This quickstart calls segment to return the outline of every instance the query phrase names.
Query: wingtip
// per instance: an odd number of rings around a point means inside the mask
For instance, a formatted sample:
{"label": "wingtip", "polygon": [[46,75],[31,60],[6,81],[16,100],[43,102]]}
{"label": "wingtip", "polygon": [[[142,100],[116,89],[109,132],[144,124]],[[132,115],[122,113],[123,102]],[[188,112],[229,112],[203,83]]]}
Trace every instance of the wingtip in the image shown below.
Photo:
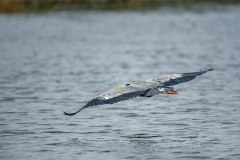
{"label": "wingtip", "polygon": [[212,71],[214,69],[210,68],[208,69],[206,70],[208,71]]}
{"label": "wingtip", "polygon": [[211,68],[207,69],[209,68],[207,68],[203,70],[201,69],[200,68],[200,72],[206,72],[214,70]]}
{"label": "wingtip", "polygon": [[71,116],[75,115],[75,113],[68,113],[63,111],[64,115]]}

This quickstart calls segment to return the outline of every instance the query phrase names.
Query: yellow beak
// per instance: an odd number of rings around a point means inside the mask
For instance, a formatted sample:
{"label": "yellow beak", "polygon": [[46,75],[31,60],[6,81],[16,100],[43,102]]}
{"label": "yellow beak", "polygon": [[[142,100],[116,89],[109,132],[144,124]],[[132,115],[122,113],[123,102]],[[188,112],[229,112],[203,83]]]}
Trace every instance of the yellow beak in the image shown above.
{"label": "yellow beak", "polygon": [[119,86],[116,88],[120,88],[118,89],[123,88],[123,86]]}

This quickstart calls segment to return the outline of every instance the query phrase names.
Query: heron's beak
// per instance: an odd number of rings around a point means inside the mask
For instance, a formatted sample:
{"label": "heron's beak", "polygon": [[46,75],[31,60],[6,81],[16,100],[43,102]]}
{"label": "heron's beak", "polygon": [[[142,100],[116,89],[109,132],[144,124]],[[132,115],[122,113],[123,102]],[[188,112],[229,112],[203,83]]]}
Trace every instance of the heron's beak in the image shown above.
{"label": "heron's beak", "polygon": [[116,88],[120,88],[118,89],[125,87],[123,86],[119,86]]}

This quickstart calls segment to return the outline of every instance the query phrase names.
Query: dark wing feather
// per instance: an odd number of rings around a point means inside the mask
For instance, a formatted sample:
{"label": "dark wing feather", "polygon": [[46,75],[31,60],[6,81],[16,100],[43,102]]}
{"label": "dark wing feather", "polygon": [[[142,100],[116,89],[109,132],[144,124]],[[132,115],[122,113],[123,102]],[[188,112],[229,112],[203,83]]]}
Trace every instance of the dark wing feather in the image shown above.
{"label": "dark wing feather", "polygon": [[68,113],[64,112],[65,115],[72,116],[76,114],[82,110],[89,107],[94,106],[106,104],[111,104],[119,102],[125,100],[127,100],[145,93],[146,91],[146,89],[143,89],[130,86],[126,86],[126,87],[119,89],[107,92],[103,94],[98,96],[90,101],[83,107],[76,112],[72,113]]}
{"label": "dark wing feather", "polygon": [[171,86],[176,85],[180,83],[183,83],[189,81],[193,79],[197,76],[201,75],[209,71],[211,71],[214,69],[206,69],[203,71],[196,72],[186,73],[182,73],[167,75],[163,76],[158,78],[157,81],[165,86]]}
{"label": "dark wing feather", "polygon": [[160,89],[149,89],[148,92],[147,90],[143,96],[146,97],[151,97],[155,95],[157,95],[161,93],[159,90]]}

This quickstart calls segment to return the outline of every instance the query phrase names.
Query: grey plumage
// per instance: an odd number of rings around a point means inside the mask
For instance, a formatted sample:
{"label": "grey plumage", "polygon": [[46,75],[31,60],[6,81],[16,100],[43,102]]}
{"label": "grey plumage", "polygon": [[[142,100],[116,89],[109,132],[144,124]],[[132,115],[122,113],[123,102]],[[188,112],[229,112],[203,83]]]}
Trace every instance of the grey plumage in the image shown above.
{"label": "grey plumage", "polygon": [[177,84],[189,81],[193,79],[197,76],[201,75],[209,71],[211,71],[214,69],[207,69],[206,67],[206,69],[202,71],[200,70],[199,72],[183,73],[172,74],[163,76],[156,78],[155,78],[149,80],[151,81],[162,84],[162,85],[166,86],[170,86],[177,85]]}
{"label": "grey plumage", "polygon": [[168,86],[178,85],[177,84],[189,81],[193,79],[197,76],[201,75],[209,71],[211,71],[214,69],[206,69],[203,71],[187,73],[180,73],[167,75],[147,80],[143,81],[133,81],[132,83],[121,86],[121,88],[111,91],[102,94],[98,96],[90,101],[83,107],[76,112],[72,113],[68,113],[64,112],[65,115],[71,116],[76,114],[82,110],[91,106],[94,106],[106,104],[111,104],[116,103],[120,101],[126,100],[140,96],[141,97],[151,97],[158,94],[162,93],[171,94],[176,94],[177,92],[173,90],[173,88]]}

